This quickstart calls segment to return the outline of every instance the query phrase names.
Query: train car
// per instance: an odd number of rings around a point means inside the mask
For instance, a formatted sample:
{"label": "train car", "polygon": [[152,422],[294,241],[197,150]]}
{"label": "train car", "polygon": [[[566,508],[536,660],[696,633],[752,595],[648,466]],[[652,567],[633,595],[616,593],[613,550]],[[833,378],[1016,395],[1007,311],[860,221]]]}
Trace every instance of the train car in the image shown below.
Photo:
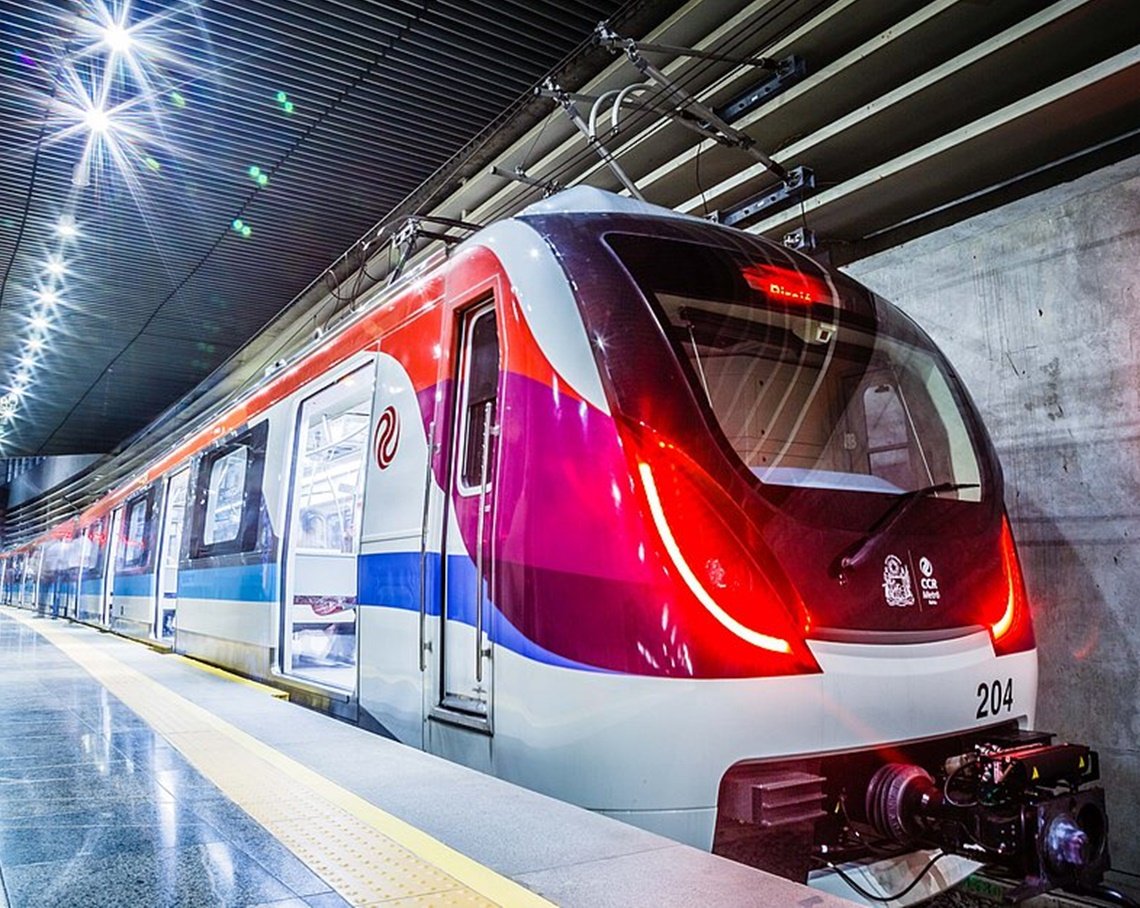
{"label": "train car", "polygon": [[[341,323],[79,518],[79,614],[275,684],[402,741],[688,843],[802,877],[815,865],[934,846],[1010,864],[1036,887],[1097,878],[1107,864],[1103,810],[1088,749],[1066,762],[1048,736],[1033,733],[1038,670],[1031,617],[1003,499],[1001,466],[963,383],[925,333],[899,310],[842,274],[756,236],[582,187],[484,228]],[[1055,809],[1072,821],[1064,857],[1043,853],[1030,833],[1002,852],[1008,811],[1039,811],[1063,789],[1080,793]],[[1027,753],[1057,757],[1056,773],[1009,791],[985,773]]]}

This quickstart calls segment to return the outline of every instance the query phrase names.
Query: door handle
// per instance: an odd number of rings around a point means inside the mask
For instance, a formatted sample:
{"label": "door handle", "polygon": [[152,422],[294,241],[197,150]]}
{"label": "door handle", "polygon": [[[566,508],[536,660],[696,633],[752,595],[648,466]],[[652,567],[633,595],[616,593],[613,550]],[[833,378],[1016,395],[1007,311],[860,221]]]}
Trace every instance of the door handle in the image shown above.
{"label": "door handle", "polygon": [[435,420],[430,423],[428,434],[424,493],[422,515],[420,566],[419,638],[419,662],[421,674],[427,670],[426,618],[427,614],[427,553],[429,529],[428,525],[429,515],[433,460],[435,452]]}
{"label": "door handle", "polygon": [[482,579],[484,556],[485,514],[490,453],[489,449],[492,430],[493,402],[489,401],[483,405],[484,419],[480,494],[479,494],[475,583],[475,674],[477,683],[482,683],[483,633]]}

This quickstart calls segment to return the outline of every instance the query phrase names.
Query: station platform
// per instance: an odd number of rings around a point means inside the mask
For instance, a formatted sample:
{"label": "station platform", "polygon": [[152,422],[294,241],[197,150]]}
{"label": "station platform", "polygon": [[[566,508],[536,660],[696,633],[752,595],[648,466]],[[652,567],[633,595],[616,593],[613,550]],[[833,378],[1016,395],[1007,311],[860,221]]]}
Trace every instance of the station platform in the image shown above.
{"label": "station platform", "polygon": [[89,627],[0,606],[0,908],[135,906],[418,906],[793,906],[838,908],[850,902],[729,861],[467,769],[288,702],[275,690]]}

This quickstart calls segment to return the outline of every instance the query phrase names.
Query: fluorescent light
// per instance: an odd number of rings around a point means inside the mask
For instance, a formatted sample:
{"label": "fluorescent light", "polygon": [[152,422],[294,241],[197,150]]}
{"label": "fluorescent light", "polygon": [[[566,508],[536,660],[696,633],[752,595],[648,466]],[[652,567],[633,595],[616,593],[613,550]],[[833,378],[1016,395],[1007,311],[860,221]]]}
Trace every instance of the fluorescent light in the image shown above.
{"label": "fluorescent light", "polygon": [[55,233],[62,238],[73,238],[78,236],[78,229],[73,219],[68,216],[63,216],[58,221],[55,227]]}

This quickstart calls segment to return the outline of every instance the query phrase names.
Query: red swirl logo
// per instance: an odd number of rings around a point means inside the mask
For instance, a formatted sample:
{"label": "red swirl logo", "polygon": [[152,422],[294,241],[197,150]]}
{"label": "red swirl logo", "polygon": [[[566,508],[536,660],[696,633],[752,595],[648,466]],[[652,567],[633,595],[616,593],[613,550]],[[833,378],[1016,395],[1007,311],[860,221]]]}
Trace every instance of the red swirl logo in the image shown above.
{"label": "red swirl logo", "polygon": [[393,461],[397,452],[400,434],[400,429],[398,416],[394,406],[388,405],[379,416],[376,428],[374,446],[377,465],[382,470],[387,468]]}

